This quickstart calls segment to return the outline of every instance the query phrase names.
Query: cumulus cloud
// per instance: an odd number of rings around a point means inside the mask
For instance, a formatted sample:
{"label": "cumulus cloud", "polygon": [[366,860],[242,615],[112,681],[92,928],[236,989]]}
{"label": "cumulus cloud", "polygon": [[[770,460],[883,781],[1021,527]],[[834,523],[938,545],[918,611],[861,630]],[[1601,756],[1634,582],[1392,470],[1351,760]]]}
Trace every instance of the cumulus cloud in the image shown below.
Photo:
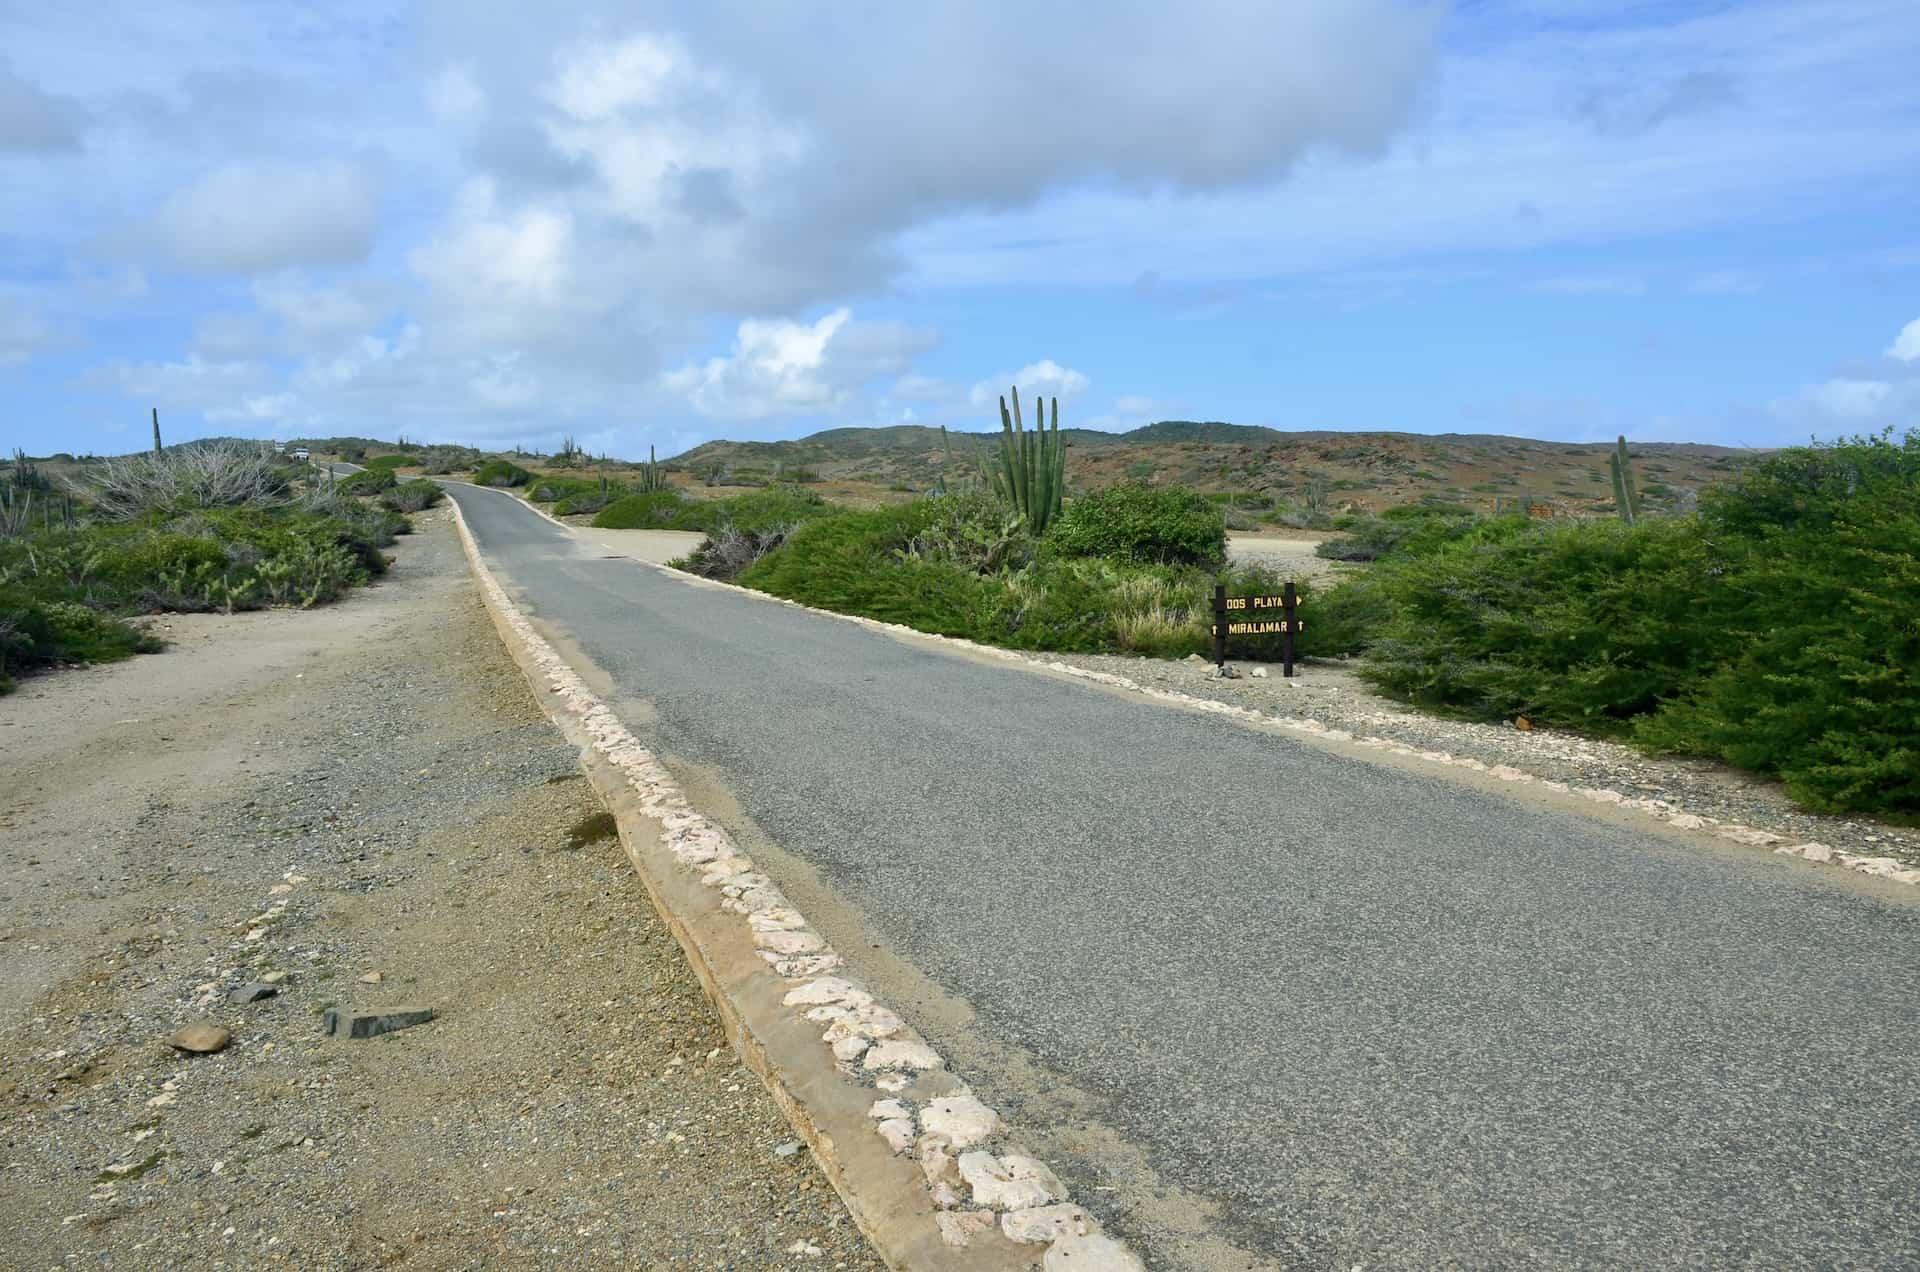
{"label": "cumulus cloud", "polygon": [[1775,419],[1818,433],[1866,431],[1889,425],[1908,426],[1920,415],[1920,319],[1906,324],[1877,361],[1815,383],[1769,405]]}
{"label": "cumulus cloud", "polygon": [[89,114],[76,99],[66,95],[46,92],[0,63],[0,152],[51,153],[78,150]]}
{"label": "cumulus cloud", "polygon": [[1004,372],[975,383],[969,393],[969,400],[977,408],[995,407],[1000,397],[1008,392],[1010,387],[1017,388],[1030,399],[1042,396],[1059,398],[1070,403],[1089,388],[1091,382],[1087,376],[1076,370],[1063,366],[1051,359],[1044,359],[1012,372]]}
{"label": "cumulus cloud", "polygon": [[377,220],[376,183],[363,167],[339,159],[311,163],[244,160],[222,164],[173,193],[161,206],[152,226],[158,243],[174,263],[191,270],[220,273],[259,273],[300,266],[353,264],[365,258],[373,242]]}
{"label": "cumulus cloud", "polygon": [[1903,363],[1912,363],[1920,360],[1920,318],[1906,324],[1887,351],[1887,356]]}
{"label": "cumulus cloud", "polygon": [[855,322],[849,309],[839,308],[808,324],[784,320],[741,322],[730,354],[666,373],[661,383],[705,415],[746,421],[777,415],[811,416],[835,413],[847,404],[858,389],[878,377],[895,374],[938,341],[935,333],[893,322]]}
{"label": "cumulus cloud", "polygon": [[33,355],[53,346],[54,338],[49,324],[24,301],[0,293],[0,369],[22,365]]}

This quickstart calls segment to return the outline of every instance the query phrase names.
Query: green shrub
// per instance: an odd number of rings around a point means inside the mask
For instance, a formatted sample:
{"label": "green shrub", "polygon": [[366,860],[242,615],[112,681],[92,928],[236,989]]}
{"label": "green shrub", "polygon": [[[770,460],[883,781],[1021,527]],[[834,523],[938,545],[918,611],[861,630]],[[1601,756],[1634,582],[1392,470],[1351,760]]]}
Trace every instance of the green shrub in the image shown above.
{"label": "green shrub", "polygon": [[340,493],[356,495],[374,495],[394,489],[399,482],[391,468],[367,468],[339,479],[335,484]]}
{"label": "green shrub", "polygon": [[381,505],[395,512],[406,513],[422,511],[437,504],[444,495],[438,483],[425,479],[415,479],[397,485],[381,497]]}
{"label": "green shrub", "polygon": [[532,480],[532,475],[528,470],[502,459],[493,459],[479,465],[475,470],[473,480],[476,485],[506,488],[523,486]]}
{"label": "green shrub", "polygon": [[1897,444],[1887,437],[1782,451],[1703,495],[1698,515],[1641,521],[1535,522],[1513,517],[1489,519],[1427,553],[1382,559],[1367,580],[1344,583],[1327,600],[1376,623],[1363,674],[1396,697],[1480,718],[1516,716],[1629,738],[1650,749],[1706,755],[1783,779],[1794,798],[1812,808],[1910,814],[1920,810],[1920,536],[1920,432]]}
{"label": "green shrub", "polygon": [[623,495],[604,506],[592,522],[595,527],[621,529],[668,528],[703,530],[711,528],[706,522],[708,504],[696,504],[671,490]]}
{"label": "green shrub", "polygon": [[1196,491],[1179,487],[1155,487],[1128,482],[1082,496],[1068,504],[1048,534],[1048,542],[1064,555],[1088,557],[1117,557],[1144,563],[1197,565],[1216,568],[1225,561],[1225,523],[1220,507]]}
{"label": "green shrub", "polygon": [[835,510],[817,494],[780,485],[722,500],[687,499],[673,489],[625,495],[604,506],[592,524],[596,527],[622,529],[649,528],[712,532],[727,524],[744,531],[764,531],[818,519]]}
{"label": "green shrub", "polygon": [[74,601],[36,597],[18,585],[0,587],[0,693],[10,689],[13,675],[33,668],[58,664],[114,661],[139,653],[158,651],[162,643],[125,623]]}
{"label": "green shrub", "polygon": [[1397,554],[1418,556],[1430,554],[1442,544],[1466,536],[1479,521],[1478,514],[1469,509],[1452,505],[1423,503],[1393,507],[1376,516],[1364,515],[1343,526],[1344,535],[1318,543],[1314,552],[1322,558],[1353,562],[1366,562]]}
{"label": "green shrub", "polygon": [[552,503],[579,494],[600,489],[600,481],[568,476],[542,476],[534,479],[527,484],[527,498],[534,502]]}
{"label": "green shrub", "polygon": [[391,471],[400,467],[413,465],[416,461],[414,456],[407,454],[384,454],[366,459],[363,464],[364,468],[371,470],[383,470]]}

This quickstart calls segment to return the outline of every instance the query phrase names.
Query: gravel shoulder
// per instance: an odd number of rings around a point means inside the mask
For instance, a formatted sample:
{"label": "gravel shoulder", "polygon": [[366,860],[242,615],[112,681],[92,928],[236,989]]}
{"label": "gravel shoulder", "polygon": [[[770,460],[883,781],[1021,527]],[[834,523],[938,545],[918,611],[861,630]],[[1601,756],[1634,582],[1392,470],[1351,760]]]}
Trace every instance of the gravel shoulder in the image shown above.
{"label": "gravel shoulder", "polygon": [[1492,766],[1506,765],[1547,780],[1617,790],[1628,796],[1665,800],[1697,815],[1738,823],[1863,856],[1895,858],[1910,866],[1920,866],[1920,832],[1865,818],[1826,815],[1799,809],[1776,781],[1706,760],[1646,755],[1626,746],[1545,728],[1522,731],[1509,724],[1484,724],[1423,714],[1378,694],[1361,680],[1350,663],[1314,660],[1300,665],[1295,679],[1284,679],[1276,663],[1264,679],[1247,674],[1258,664],[1236,663],[1240,678],[1219,679],[1210,663],[1117,656],[1062,654],[1046,658],[1084,669],[1123,676],[1140,684],[1255,709],[1275,716],[1316,720],[1330,727],[1390,739],[1425,750],[1442,750]]}
{"label": "gravel shoulder", "polygon": [[[32,679],[0,710],[0,1048],[0,1265],[265,1266],[878,1268],[879,1264],[755,1077],[737,1062],[676,943],[654,914],[569,747],[539,712],[478,603],[445,511],[423,515],[386,581],[322,611],[159,619],[167,654]],[[324,1009],[357,1013],[432,1008],[436,1020],[357,1042],[321,1035]],[[167,1045],[175,1029],[204,1020],[232,1033],[218,1054],[189,1056]],[[271,980],[276,993],[243,1006],[228,992]]]}

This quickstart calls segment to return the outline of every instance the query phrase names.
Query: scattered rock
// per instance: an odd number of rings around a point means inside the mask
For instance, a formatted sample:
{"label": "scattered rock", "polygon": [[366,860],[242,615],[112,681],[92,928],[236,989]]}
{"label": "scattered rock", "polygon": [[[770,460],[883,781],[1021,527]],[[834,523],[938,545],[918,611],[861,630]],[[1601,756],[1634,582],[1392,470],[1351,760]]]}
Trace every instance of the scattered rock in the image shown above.
{"label": "scattered rock", "polygon": [[1013,1210],[1037,1207],[1065,1199],[1064,1187],[1045,1165],[1029,1157],[1011,1154],[1000,1158],[981,1150],[961,1154],[958,1163],[959,1174],[971,1188],[975,1204],[998,1209]]}
{"label": "scattered rock", "polygon": [[878,1123],[876,1130],[887,1142],[896,1154],[905,1153],[914,1143],[914,1129],[912,1121],[907,1119],[889,1119]]}
{"label": "scattered rock", "polygon": [[1056,1239],[1046,1252],[1043,1262],[1044,1272],[1145,1272],[1144,1264],[1113,1239],[1098,1233],[1084,1236],[1067,1236]]}
{"label": "scattered rock", "polygon": [[973,1237],[991,1231],[995,1223],[995,1215],[990,1211],[979,1210],[975,1211],[942,1211],[934,1217],[944,1243],[950,1247],[963,1248],[969,1246]]}
{"label": "scattered rock", "polygon": [[1187,656],[1185,660],[1190,663],[1203,664],[1209,661],[1203,655],[1196,653],[1192,653]]}
{"label": "scattered rock", "polygon": [[198,1022],[182,1028],[170,1036],[169,1042],[175,1049],[192,1054],[213,1054],[225,1049],[231,1043],[231,1032],[225,1028],[205,1022]]}
{"label": "scattered rock", "polygon": [[1099,1229],[1097,1224],[1080,1206],[1069,1204],[1058,1204],[1008,1212],[1001,1216],[1002,1232],[1015,1242],[1038,1243],[1053,1241],[1061,1238],[1091,1235]]}
{"label": "scattered rock", "polygon": [[878,1044],[866,1052],[862,1065],[869,1071],[900,1070],[922,1070],[940,1068],[943,1063],[939,1055],[923,1043],[907,1040],[892,1040]]}
{"label": "scattered rock", "polygon": [[279,992],[277,984],[263,982],[251,983],[230,991],[227,996],[229,1002],[237,1004],[247,1004],[276,996]]}
{"label": "scattered rock", "polygon": [[897,1099],[884,1099],[873,1102],[868,1115],[877,1120],[911,1117],[911,1112],[904,1103]]}
{"label": "scattered rock", "polygon": [[1268,678],[1269,674],[1268,669],[1264,667],[1256,667],[1250,670],[1250,675],[1254,678]]}
{"label": "scattered rock", "polygon": [[954,1148],[967,1149],[983,1142],[999,1128],[998,1118],[992,1110],[970,1094],[932,1100],[921,1115],[922,1124],[928,1132],[944,1136]]}
{"label": "scattered rock", "polygon": [[773,1151],[775,1156],[784,1158],[797,1155],[803,1148],[803,1143],[797,1139],[780,1143]]}
{"label": "scattered rock", "polygon": [[1529,732],[1533,731],[1534,727],[1529,719],[1524,716],[1519,716],[1513,721],[1513,725],[1516,730],[1523,732]]}
{"label": "scattered rock", "polygon": [[436,1013],[430,1009],[366,1014],[348,1014],[335,1009],[327,1009],[322,1018],[323,1032],[329,1036],[339,1038],[362,1039],[407,1028],[433,1020]]}
{"label": "scattered rock", "polygon": [[277,986],[283,984],[289,979],[290,973],[284,970],[275,970],[263,974],[260,983]]}
{"label": "scattered rock", "polygon": [[382,982],[384,978],[382,971],[374,970],[362,974],[359,978],[360,982],[370,984],[377,984]]}

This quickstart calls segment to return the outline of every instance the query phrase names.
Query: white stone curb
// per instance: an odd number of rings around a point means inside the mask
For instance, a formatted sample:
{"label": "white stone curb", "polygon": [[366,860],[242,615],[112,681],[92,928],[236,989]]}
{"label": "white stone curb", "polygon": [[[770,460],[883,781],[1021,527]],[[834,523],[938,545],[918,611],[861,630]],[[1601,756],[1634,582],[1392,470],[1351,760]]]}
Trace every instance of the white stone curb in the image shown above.
{"label": "white stone curb", "polygon": [[518,611],[485,564],[456,501],[451,501],[461,539],[475,578],[497,616],[511,628],[556,696],[592,740],[595,752],[624,775],[644,814],[661,825],[663,843],[683,869],[722,896],[721,907],[740,916],[747,936],[770,970],[788,984],[783,1005],[816,1027],[846,1082],[878,1091],[869,1111],[876,1132],[893,1150],[917,1159],[929,1198],[929,1220],[947,1246],[962,1247],[995,1227],[1011,1241],[1046,1246],[1042,1266],[1049,1272],[1145,1272],[1144,1265],[1121,1243],[1100,1233],[1096,1220],[1067,1200],[1066,1190],[1050,1169],[1006,1144],[1000,1118],[961,1084],[942,1097],[917,1103],[905,1094],[917,1073],[945,1069],[945,1060],[876,997],[845,975],[843,960],[718,825],[694,810],[668,772]]}

